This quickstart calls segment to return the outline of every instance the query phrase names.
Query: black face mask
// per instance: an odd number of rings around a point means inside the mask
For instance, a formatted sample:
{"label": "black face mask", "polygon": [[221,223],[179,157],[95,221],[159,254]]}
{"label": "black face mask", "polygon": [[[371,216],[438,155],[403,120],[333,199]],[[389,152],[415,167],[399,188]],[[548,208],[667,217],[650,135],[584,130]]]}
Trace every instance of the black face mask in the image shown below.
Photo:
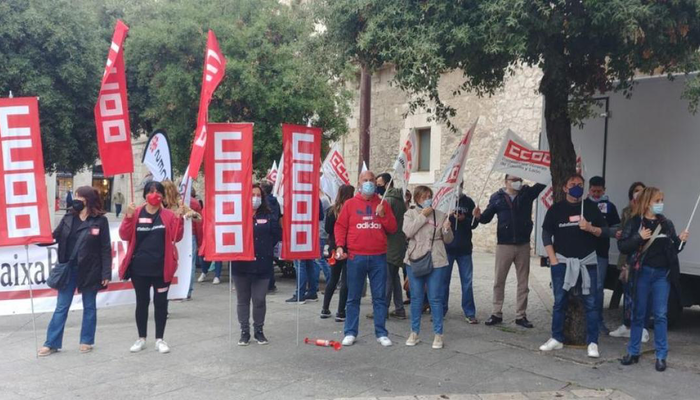
{"label": "black face mask", "polygon": [[376,189],[376,193],[381,196],[383,196],[386,190],[385,186],[377,186]]}
{"label": "black face mask", "polygon": [[72,203],[72,207],[76,212],[80,212],[85,208],[85,204],[83,201],[79,200],[73,200]]}

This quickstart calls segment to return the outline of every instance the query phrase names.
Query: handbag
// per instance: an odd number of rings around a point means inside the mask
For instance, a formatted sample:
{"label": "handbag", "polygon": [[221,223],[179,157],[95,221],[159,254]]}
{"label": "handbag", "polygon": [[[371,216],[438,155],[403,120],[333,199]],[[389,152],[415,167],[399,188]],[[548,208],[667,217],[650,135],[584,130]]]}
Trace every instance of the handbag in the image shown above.
{"label": "handbag", "polygon": [[422,256],[417,259],[413,259],[409,257],[409,264],[411,268],[412,272],[415,277],[420,277],[425,276],[431,273],[433,269],[432,253],[432,249],[435,239],[435,235],[437,227],[436,222],[435,211],[433,211],[434,229],[433,234],[431,238],[431,245],[430,249],[426,254]]}
{"label": "handbag", "polygon": [[65,263],[58,263],[50,272],[46,284],[51,288],[58,290],[65,288],[69,281],[72,267],[76,264],[77,256],[80,249],[85,242],[84,237],[88,230],[89,229],[84,229],[81,233],[76,243],[69,260]]}
{"label": "handbag", "polygon": [[[635,254],[634,258],[634,262],[632,263],[632,267],[635,271],[639,271],[641,268],[641,264],[643,257],[646,252],[650,247],[655,240],[659,237],[661,230],[661,222],[659,222],[652,235],[648,242],[641,247],[639,251]],[[641,230],[641,225],[640,228]]]}

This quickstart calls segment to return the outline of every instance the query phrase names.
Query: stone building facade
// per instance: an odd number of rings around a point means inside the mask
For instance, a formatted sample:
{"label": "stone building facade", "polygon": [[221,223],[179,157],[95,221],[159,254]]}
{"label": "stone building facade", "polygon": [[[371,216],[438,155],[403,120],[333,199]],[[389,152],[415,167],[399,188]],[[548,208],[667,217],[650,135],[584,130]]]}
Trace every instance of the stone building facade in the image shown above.
{"label": "stone building facade", "polygon": [[[507,129],[511,129],[534,146],[538,144],[542,123],[542,97],[536,92],[542,75],[539,69],[523,68],[507,79],[502,90],[489,97],[479,97],[472,93],[451,94],[464,81],[460,72],[453,72],[443,76],[440,83],[440,93],[443,101],[456,109],[458,114],[451,121],[461,131],[455,134],[446,125],[430,121],[430,114],[423,112],[404,117],[408,110],[408,95],[390,84],[394,74],[393,68],[389,67],[376,72],[372,78],[370,145],[370,169],[376,172],[391,172],[400,147],[412,128],[429,131],[430,148],[423,151],[430,154],[429,168],[424,171],[413,171],[411,179],[411,186],[423,184],[430,186],[438,179],[464,133],[478,116],[479,120],[464,172],[465,193],[476,201],[486,182],[486,190],[480,202],[482,209],[486,207],[489,196],[503,186],[503,174],[495,173],[486,181],[503,138]],[[359,88],[349,122],[349,133],[339,141],[351,179],[355,183],[359,168],[358,124],[359,120]],[[479,227],[474,233],[474,245],[477,250],[492,251],[496,243],[496,223]]]}

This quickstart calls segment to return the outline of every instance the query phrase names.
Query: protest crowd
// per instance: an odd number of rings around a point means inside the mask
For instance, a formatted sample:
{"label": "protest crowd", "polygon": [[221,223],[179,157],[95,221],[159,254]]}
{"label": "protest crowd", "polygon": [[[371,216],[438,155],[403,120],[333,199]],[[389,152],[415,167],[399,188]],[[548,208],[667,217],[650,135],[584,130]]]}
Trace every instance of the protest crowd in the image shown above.
{"label": "protest crowd", "polygon": [[[492,305],[485,326],[499,326],[512,320],[503,313],[507,275],[514,269],[517,280],[515,329],[533,329],[527,313],[533,228],[533,204],[546,192],[548,181],[529,184],[507,166],[518,161],[497,159],[494,171],[504,172],[502,188],[490,196],[483,211],[480,206],[481,194],[470,198],[463,184],[464,167],[476,123],[465,134],[439,181],[432,187],[409,184],[415,152],[413,132],[402,147],[392,172],[362,171],[353,187],[336,148],[331,148],[325,162],[321,162],[321,128],[283,124],[283,152],[279,167],[254,183],[252,162],[253,124],[209,124],[206,111],[212,94],[223,77],[226,61],[210,31],[198,123],[188,171],[178,187],[170,178],[145,181],[138,201],[132,193],[128,202],[120,192],[114,198],[118,213],[123,212],[118,235],[127,245],[125,256],[119,258],[118,282],[112,282],[112,240],[103,202],[97,190],[86,185],[67,194],[67,212],[53,232],[43,232],[42,245],[58,244],[58,265],[48,278],[48,285],[58,290],[56,305],[38,356],[48,357],[63,348],[63,332],[75,291],[82,296],[83,314],[79,351],[85,353],[93,351],[97,327],[97,293],[115,284],[130,281],[135,297],[136,340],[129,350],[135,354],[147,348],[149,307],[153,302],[155,325],[155,349],[162,354],[172,351],[165,339],[170,288],[188,275],[186,300],[191,298],[195,281],[206,282],[213,270],[212,284],[221,284],[222,272],[227,269],[236,299],[235,313],[240,329],[239,346],[270,343],[265,334],[266,296],[277,291],[274,268],[284,261],[293,263],[297,286],[286,303],[296,306],[319,302],[319,318],[344,324],[341,346],[355,346],[359,335],[362,299],[369,293],[372,309],[363,311],[373,322],[377,342],[384,347],[393,346],[386,324],[388,317],[406,321],[406,346],[416,346],[430,337],[433,350],[450,346],[450,334],[443,321],[449,310],[451,278],[458,273],[462,309],[457,311],[467,324],[479,324],[473,289],[472,231],[484,224],[497,223]],[[600,176],[584,177],[578,171],[547,191],[554,199],[539,230],[546,251],[554,302],[549,339],[544,337],[540,352],[561,350],[566,342],[564,326],[572,296],[580,296],[585,312],[586,349],[588,357],[599,359],[601,352],[620,352],[622,365],[639,363],[642,342],[650,341],[651,333],[646,328],[652,320],[657,372],[667,369],[667,308],[669,292],[679,290],[679,253],[688,239],[688,231],[678,231],[664,215],[664,191],[638,182],[630,183],[628,205],[615,205],[606,197],[606,181]],[[612,239],[622,255],[616,262],[624,292],[623,324],[611,331],[603,319],[604,281],[611,261],[609,255]],[[114,148],[115,140],[99,143],[105,174],[131,173]],[[120,46],[128,29],[119,22],[107,65],[123,65]],[[106,70],[100,97],[124,80],[122,67]],[[626,350],[598,348],[600,334],[629,339]],[[192,263],[183,267],[176,248],[187,230],[194,233],[184,246],[192,253]],[[204,161],[205,191],[201,204],[191,184]],[[99,135],[110,135],[111,113],[96,114]],[[432,335],[420,331],[425,313],[430,315]],[[326,282],[325,291],[319,299],[319,279],[322,271]],[[511,131],[504,139],[525,147]],[[38,138],[38,125],[30,131]],[[548,165],[541,175],[549,175]]]}

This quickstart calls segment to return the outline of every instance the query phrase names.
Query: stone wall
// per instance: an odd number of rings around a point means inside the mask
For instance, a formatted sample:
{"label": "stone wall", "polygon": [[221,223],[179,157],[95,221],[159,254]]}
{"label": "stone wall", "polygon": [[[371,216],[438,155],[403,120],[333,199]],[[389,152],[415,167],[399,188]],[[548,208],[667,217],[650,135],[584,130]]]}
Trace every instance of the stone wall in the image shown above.
{"label": "stone wall", "polygon": [[[394,74],[392,68],[385,68],[374,74],[372,80],[372,111],[370,131],[370,169],[376,172],[391,171],[401,144],[411,128],[431,128],[431,163],[429,172],[413,172],[411,180],[411,185],[424,184],[431,185],[440,175],[466,129],[468,129],[478,116],[479,120],[465,169],[465,192],[476,201],[488,176],[506,130],[510,128],[531,144],[537,145],[542,124],[542,97],[536,92],[542,75],[540,69],[522,68],[506,80],[504,88],[493,96],[481,98],[472,93],[462,93],[456,96],[452,94],[463,80],[461,73],[453,72],[443,76],[440,83],[441,99],[458,111],[452,122],[461,131],[455,134],[446,126],[429,120],[431,116],[423,111],[403,118],[408,110],[408,95],[390,84]],[[359,169],[358,156],[359,86],[355,86],[358,92],[349,122],[350,132],[340,142],[352,182],[356,182]],[[493,251],[496,241],[495,222],[477,229],[474,235],[475,248],[481,251]],[[486,189],[480,203],[484,209],[490,195],[503,185],[503,174],[494,173],[486,184]]]}

